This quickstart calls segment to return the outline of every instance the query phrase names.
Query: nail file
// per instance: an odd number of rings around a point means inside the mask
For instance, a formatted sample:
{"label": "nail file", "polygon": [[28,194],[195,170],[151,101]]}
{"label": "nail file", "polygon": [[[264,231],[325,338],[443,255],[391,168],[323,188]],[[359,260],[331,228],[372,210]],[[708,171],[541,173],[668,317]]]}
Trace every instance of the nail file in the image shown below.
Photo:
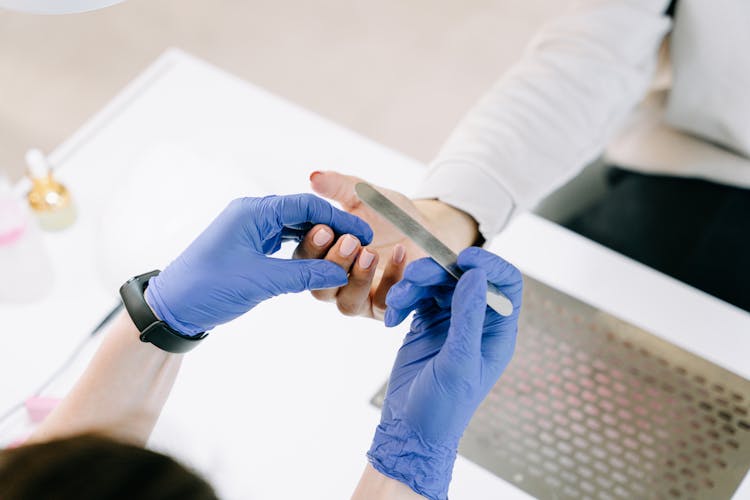
{"label": "nail file", "polygon": [[[421,248],[453,277],[459,279],[463,272],[457,265],[457,255],[417,221],[379,192],[368,183],[361,182],[355,185],[355,192],[362,201],[380,215],[390,222],[406,236]],[[488,283],[487,305],[503,316],[509,316],[513,310],[512,302],[492,283]]]}

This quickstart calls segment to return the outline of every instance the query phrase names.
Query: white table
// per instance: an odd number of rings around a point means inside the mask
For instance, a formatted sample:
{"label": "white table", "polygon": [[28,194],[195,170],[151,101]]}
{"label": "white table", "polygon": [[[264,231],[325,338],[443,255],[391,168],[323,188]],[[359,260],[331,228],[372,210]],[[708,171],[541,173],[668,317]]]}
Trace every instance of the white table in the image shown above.
{"label": "white table", "polygon": [[[117,286],[129,276],[165,265],[232,196],[309,191],[307,177],[315,169],[337,169],[409,193],[421,175],[424,166],[174,49],[160,58],[85,126],[51,155],[61,179],[73,190],[81,215],[73,228],[44,238],[57,273],[48,298],[28,305],[0,304],[3,329],[0,338],[0,410],[26,396],[115,302]],[[367,403],[386,378],[404,328],[388,331],[374,321],[341,317],[332,306],[317,303],[307,295],[282,297],[263,304],[241,319],[217,329],[199,349],[190,354],[152,439],[153,446],[173,453],[205,472],[226,498],[348,498],[360,474],[379,413]],[[654,333],[750,379],[750,315],[588,241],[532,214],[520,215],[490,247],[534,277]],[[529,498],[521,491],[459,456],[451,490],[453,499]],[[750,498],[750,482],[746,479],[735,498]],[[53,389],[62,394],[74,371]]]}

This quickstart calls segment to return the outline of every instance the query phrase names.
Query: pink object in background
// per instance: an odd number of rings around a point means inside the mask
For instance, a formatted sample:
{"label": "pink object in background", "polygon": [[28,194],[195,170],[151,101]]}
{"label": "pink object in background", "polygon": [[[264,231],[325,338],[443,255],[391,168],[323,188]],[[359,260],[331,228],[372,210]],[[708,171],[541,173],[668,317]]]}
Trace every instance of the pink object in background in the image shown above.
{"label": "pink object in background", "polygon": [[27,302],[38,300],[44,297],[50,289],[53,279],[53,270],[45,250],[40,230],[22,200],[14,194],[7,179],[0,175],[0,277],[0,301]]}
{"label": "pink object in background", "polygon": [[25,401],[25,407],[30,418],[34,423],[38,423],[45,419],[59,403],[61,400],[57,398],[45,397],[31,397]]}
{"label": "pink object in background", "polygon": [[29,227],[29,218],[18,201],[12,198],[3,196],[0,200],[0,238],[0,246],[11,245],[15,243],[22,237]]}

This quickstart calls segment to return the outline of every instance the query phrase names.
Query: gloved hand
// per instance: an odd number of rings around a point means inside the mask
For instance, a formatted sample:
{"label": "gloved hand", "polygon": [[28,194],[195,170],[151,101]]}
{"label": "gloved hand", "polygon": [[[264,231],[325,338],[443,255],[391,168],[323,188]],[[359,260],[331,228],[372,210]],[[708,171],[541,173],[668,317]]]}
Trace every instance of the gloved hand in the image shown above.
{"label": "gloved hand", "polygon": [[172,328],[186,335],[195,335],[240,316],[264,300],[283,293],[342,286],[347,282],[347,274],[339,265],[322,260],[289,260],[266,257],[279,249],[283,240],[292,239],[299,241],[313,224],[326,224],[339,234],[352,234],[366,245],[372,238],[372,231],[366,223],[357,217],[334,208],[327,202],[311,194],[300,194],[287,196],[270,196],[262,198],[242,198],[232,201],[228,206],[191,245],[160,274],[149,281],[145,296],[154,313]]}
{"label": "gloved hand", "polygon": [[[523,284],[521,274],[516,268],[499,257],[473,246],[465,250],[458,256],[458,264],[465,272],[458,283],[431,259],[419,259],[408,266],[402,281],[392,287],[387,297],[386,325],[393,326],[404,320],[412,310],[416,310],[411,327],[397,356],[389,381],[380,424],[377,428],[368,457],[373,467],[383,474],[406,484],[419,494],[435,500],[446,498],[459,441],[474,412],[496,382],[510,360],[514,349]],[[487,280],[499,287],[510,299],[515,307],[512,315],[504,318],[486,306]]]}

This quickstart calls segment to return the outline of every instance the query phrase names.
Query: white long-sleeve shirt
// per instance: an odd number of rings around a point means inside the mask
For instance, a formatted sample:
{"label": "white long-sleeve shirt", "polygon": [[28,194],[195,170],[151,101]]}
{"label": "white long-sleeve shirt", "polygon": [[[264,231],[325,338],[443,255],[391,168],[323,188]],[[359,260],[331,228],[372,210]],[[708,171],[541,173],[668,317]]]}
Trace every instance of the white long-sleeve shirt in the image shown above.
{"label": "white long-sleeve shirt", "polygon": [[[750,188],[750,0],[679,0],[673,22],[665,13],[669,0],[587,0],[579,2],[568,14],[547,25],[534,39],[524,55],[461,121],[436,158],[418,192],[419,197],[438,198],[471,214],[479,223],[482,234],[488,239],[498,233],[515,211],[531,207],[580,172],[582,168],[606,150],[610,162],[637,170],[705,178]],[[661,45],[670,32],[671,87],[651,93]]]}

